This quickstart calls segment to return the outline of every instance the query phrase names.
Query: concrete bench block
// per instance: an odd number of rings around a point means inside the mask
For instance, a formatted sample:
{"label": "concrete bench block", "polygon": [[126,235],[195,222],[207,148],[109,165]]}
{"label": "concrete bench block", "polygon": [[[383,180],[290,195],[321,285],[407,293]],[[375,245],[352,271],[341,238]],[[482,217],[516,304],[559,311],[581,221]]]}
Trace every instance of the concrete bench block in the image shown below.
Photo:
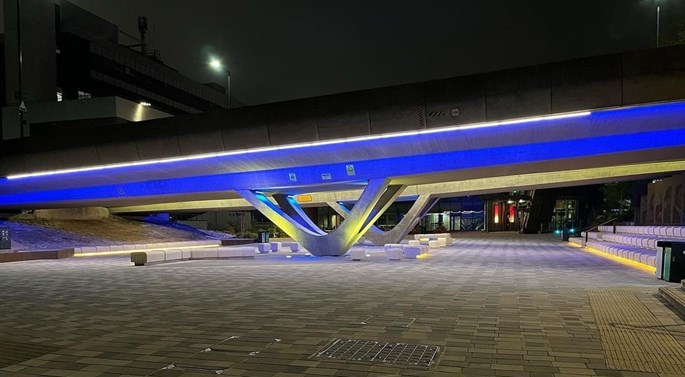
{"label": "concrete bench block", "polygon": [[122,245],[122,249],[125,251],[131,251],[136,250],[136,245]]}
{"label": "concrete bench block", "polygon": [[110,245],[110,250],[113,251],[124,251],[124,249],[122,245],[112,245],[111,247]]}
{"label": "concrete bench block", "polygon": [[300,250],[300,246],[299,243],[295,242],[284,242],[282,247],[286,247],[290,249],[292,253],[293,252],[297,252]]}
{"label": "concrete bench block", "polygon": [[184,259],[183,256],[183,251],[180,249],[167,249],[169,250],[164,250],[165,256],[165,261],[177,260],[181,260]]}
{"label": "concrete bench block", "polygon": [[447,238],[440,237],[436,239],[438,240],[439,247],[446,247],[447,245]]}
{"label": "concrete bench block", "polygon": [[192,258],[192,251],[196,249],[182,248],[177,250],[180,250],[182,254],[181,259],[186,260],[188,260]]}
{"label": "concrete bench block", "polygon": [[408,245],[411,246],[418,246],[420,245],[420,241],[418,240],[408,240]]}
{"label": "concrete bench block", "polygon": [[74,254],[78,254],[82,252],[82,247],[75,247],[74,250]]}
{"label": "concrete bench block", "polygon": [[393,244],[389,243],[384,245],[384,250],[388,251],[389,250],[395,248],[401,248],[404,246],[401,244]]}
{"label": "concrete bench block", "polygon": [[281,247],[282,247],[282,243],[280,242],[272,242],[270,243],[271,247],[271,250],[272,252],[276,252],[280,251]]}
{"label": "concrete bench block", "polygon": [[253,247],[222,247],[217,249],[217,258],[225,258],[246,257],[254,257],[256,253],[256,249]]}
{"label": "concrete bench block", "polygon": [[440,247],[440,242],[437,240],[431,240],[427,242],[429,243],[428,244],[429,248],[436,248]]}
{"label": "concrete bench block", "polygon": [[95,249],[96,252],[106,252],[111,251],[110,246],[96,246]]}
{"label": "concrete bench block", "polygon": [[258,243],[257,245],[257,249],[260,254],[265,254],[270,252],[271,250],[271,244],[269,243]]}
{"label": "concrete bench block", "polygon": [[218,250],[215,248],[201,248],[199,249],[192,249],[191,254],[191,259],[200,259],[217,258],[218,256]]}
{"label": "concrete bench block", "polygon": [[360,261],[366,259],[366,252],[365,248],[361,247],[353,247],[350,251],[350,256],[352,261]]}
{"label": "concrete bench block", "polygon": [[420,247],[416,246],[407,246],[403,248],[402,249],[404,258],[411,259],[415,259],[421,254],[421,250]]}
{"label": "concrete bench block", "polygon": [[403,257],[403,252],[402,248],[388,248],[390,249],[386,249],[386,255],[388,259],[392,261],[397,260],[401,260]]}
{"label": "concrete bench block", "polygon": [[96,247],[90,246],[83,246],[85,247],[81,247],[81,253],[88,253],[97,252]]}
{"label": "concrete bench block", "polygon": [[130,257],[135,266],[142,266],[153,263],[165,262],[165,253],[162,251],[142,251],[140,252],[132,252]]}
{"label": "concrete bench block", "polygon": [[651,266],[654,267],[656,266],[656,256],[653,256],[651,255],[647,257],[647,263],[645,263]]}

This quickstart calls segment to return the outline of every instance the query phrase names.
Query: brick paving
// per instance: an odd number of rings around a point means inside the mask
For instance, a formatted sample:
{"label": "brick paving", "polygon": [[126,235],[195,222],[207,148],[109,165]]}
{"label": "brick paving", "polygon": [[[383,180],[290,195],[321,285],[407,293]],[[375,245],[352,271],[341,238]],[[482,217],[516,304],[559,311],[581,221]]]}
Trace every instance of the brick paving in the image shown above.
{"label": "brick paving", "polygon": [[[344,257],[315,258],[288,252],[258,256],[254,259],[189,261],[134,268],[125,257],[32,261],[0,264],[0,351],[13,353],[0,356],[0,376],[223,376],[469,376],[552,377],[593,376],[676,377],[642,368],[614,369],[632,364],[611,362],[604,347],[611,343],[610,356],[621,351],[620,336],[602,335],[603,308],[612,305],[601,297],[612,297],[611,291],[631,294],[619,305],[631,305],[667,335],[679,355],[685,344],[685,323],[656,298],[657,287],[669,285],[645,273],[569,246],[548,235],[482,234],[459,234],[453,247],[435,251],[425,259],[388,262],[379,250],[370,251],[370,260],[355,263]],[[330,360],[312,357],[335,338],[440,346],[437,363],[429,369],[393,364]],[[632,323],[608,323],[618,332],[642,331]],[[611,318],[623,318],[614,306]],[[635,347],[635,342],[626,342],[626,347]]]}

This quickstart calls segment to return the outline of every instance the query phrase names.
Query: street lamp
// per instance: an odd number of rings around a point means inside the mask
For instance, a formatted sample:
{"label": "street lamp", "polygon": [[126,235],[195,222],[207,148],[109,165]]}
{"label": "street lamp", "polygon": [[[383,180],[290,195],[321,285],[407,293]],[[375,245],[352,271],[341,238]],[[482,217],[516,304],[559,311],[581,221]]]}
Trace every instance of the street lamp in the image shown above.
{"label": "street lamp", "polygon": [[215,58],[212,58],[209,63],[210,67],[216,71],[225,71],[227,74],[227,87],[228,107],[230,108],[232,107],[231,94],[231,72],[223,65],[221,61]]}
{"label": "street lamp", "polygon": [[660,1],[656,0],[656,47],[658,48],[660,45]]}

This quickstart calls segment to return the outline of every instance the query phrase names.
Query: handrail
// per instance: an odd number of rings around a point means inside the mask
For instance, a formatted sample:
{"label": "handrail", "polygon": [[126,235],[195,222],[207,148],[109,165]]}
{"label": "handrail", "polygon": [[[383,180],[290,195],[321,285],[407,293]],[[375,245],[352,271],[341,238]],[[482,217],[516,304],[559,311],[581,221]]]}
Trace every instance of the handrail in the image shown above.
{"label": "handrail", "polygon": [[588,228],[584,230],[581,230],[581,235],[583,231],[584,233],[585,231],[585,240],[587,243],[588,239],[588,234],[590,230],[596,229],[599,227],[607,224],[613,222],[619,218],[617,217],[616,217],[602,223],[592,227]]}

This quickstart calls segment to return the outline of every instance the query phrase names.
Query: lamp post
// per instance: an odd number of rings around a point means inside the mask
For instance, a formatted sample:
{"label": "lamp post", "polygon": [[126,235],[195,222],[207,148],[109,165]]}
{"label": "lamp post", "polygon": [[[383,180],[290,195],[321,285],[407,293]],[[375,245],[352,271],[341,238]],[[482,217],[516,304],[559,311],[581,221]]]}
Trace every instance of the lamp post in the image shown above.
{"label": "lamp post", "polygon": [[220,60],[216,59],[211,59],[209,63],[210,67],[216,71],[220,71],[222,70],[226,72],[227,74],[227,92],[228,104],[228,108],[232,108],[231,93],[231,72],[224,66]]}
{"label": "lamp post", "polygon": [[656,0],[656,48],[660,47],[660,1]]}

